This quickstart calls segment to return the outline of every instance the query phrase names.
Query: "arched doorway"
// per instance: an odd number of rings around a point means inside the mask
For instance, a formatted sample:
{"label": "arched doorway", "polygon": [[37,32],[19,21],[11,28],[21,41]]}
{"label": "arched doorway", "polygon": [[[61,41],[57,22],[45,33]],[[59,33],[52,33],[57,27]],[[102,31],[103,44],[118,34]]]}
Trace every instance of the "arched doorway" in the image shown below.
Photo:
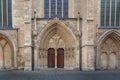
{"label": "arched doorway", "polygon": [[[62,48],[58,48],[57,51],[57,60],[56,58],[57,62],[56,60],[57,64],[57,68],[64,68],[64,49]],[[55,68],[55,49],[53,48],[49,48],[48,51],[48,68]]]}
{"label": "arched doorway", "polygon": [[100,46],[98,48],[98,52],[99,50],[97,57],[97,65],[98,69],[107,70],[105,69],[110,70],[114,70],[118,68],[119,66],[118,67],[119,63],[118,64],[119,60],[120,56],[119,58],[120,52],[119,54],[120,50],[120,36],[117,36],[119,35],[115,32],[111,32],[110,34],[106,35],[106,37],[104,37],[104,38],[101,42]]}
{"label": "arched doorway", "polygon": [[1,34],[0,35],[0,69],[12,69],[14,66],[14,53],[13,48],[11,43],[6,37]]}
{"label": "arched doorway", "polygon": [[[79,64],[79,59],[75,57],[77,57],[80,56],[75,54],[80,54],[76,52],[79,52],[77,47],[78,47],[77,43],[77,39],[76,38],[72,32],[73,31],[70,31],[66,25],[61,22],[57,21],[55,21],[55,22],[51,24],[38,35],[38,41],[39,45],[36,46],[39,46],[39,52],[38,54],[39,56],[37,60],[38,60],[38,67],[41,68],[48,68],[48,51],[50,48],[54,48],[55,52],[55,68],[66,68],[68,69],[79,68],[78,62]],[[62,62],[61,60],[62,58]]]}

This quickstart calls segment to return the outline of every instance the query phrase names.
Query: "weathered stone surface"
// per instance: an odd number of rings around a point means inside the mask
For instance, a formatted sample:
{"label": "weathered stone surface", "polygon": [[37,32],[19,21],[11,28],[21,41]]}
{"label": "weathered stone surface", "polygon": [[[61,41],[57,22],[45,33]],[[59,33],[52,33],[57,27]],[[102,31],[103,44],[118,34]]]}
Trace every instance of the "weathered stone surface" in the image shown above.
{"label": "weathered stone surface", "polygon": [[[52,19],[44,19],[44,0],[12,0],[12,15],[13,29],[1,29],[0,32],[0,38],[1,40],[2,38],[3,40],[5,35],[5,39],[2,43],[2,40],[0,42],[3,45],[5,40],[8,40],[10,45],[7,46],[8,50],[6,48],[6,53],[11,52],[10,54],[14,54],[13,59],[10,60],[11,56],[12,55],[8,55],[5,59],[6,60],[11,61],[13,65],[11,69],[14,67],[14,69],[19,68],[17,69],[31,70],[34,65],[34,69],[39,69],[48,68],[48,49],[50,48],[54,48],[55,50],[55,68],[57,68],[57,49],[59,48],[63,48],[64,50],[64,68],[67,69],[77,69],[81,68],[83,70],[95,70],[95,68],[100,69],[120,69],[120,51],[119,47],[120,43],[120,30],[118,29],[101,29],[99,28],[100,24],[100,0],[69,0],[69,3],[68,8],[69,6],[68,13],[69,19],[60,19],[56,18]],[[0,58],[0,67],[3,66],[3,60],[1,56]],[[33,21],[34,15],[34,11],[36,11],[36,20],[35,19]],[[2,48],[0,48],[0,52],[3,53]],[[111,46],[111,48],[106,46],[105,45]],[[10,65],[8,63],[7,69]],[[35,28],[35,24],[36,26],[36,31]],[[18,28],[19,29],[14,29],[14,28]],[[119,49],[114,49],[114,48],[118,48]],[[80,12],[79,16],[78,12]],[[0,54],[2,56],[4,54]],[[79,20],[77,19],[82,18]],[[111,64],[114,63],[114,65]],[[107,45],[110,44],[112,45]],[[13,52],[10,51],[12,50]]]}

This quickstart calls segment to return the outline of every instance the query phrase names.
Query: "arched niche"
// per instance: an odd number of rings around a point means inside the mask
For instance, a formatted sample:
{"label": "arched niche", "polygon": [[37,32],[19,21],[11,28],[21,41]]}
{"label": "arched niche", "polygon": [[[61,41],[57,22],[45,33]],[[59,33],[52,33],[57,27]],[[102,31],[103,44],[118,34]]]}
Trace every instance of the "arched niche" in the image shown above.
{"label": "arched niche", "polygon": [[[100,67],[102,64],[101,65],[102,59],[104,60],[108,60],[106,61],[107,63],[106,67],[107,65],[106,69],[110,70],[115,69],[116,69],[120,66],[117,65],[120,63],[118,63],[120,56],[119,51],[120,53],[120,37],[118,32],[114,31],[111,31],[109,32],[104,35],[99,39],[98,47],[97,51],[98,49],[96,59],[97,59],[96,64],[98,65],[96,65],[98,69],[103,69]],[[105,57],[101,59],[101,54],[102,56],[103,52],[107,54],[106,57]]]}
{"label": "arched niche", "polygon": [[102,53],[100,57],[100,61],[101,69],[103,70],[107,69],[107,62],[108,64],[107,60],[108,62],[108,58],[106,53]]}
{"label": "arched niche", "polygon": [[114,70],[115,68],[116,70],[117,64],[117,59],[116,54],[117,53],[113,52],[109,55],[109,68]]}
{"label": "arched niche", "polygon": [[13,46],[9,39],[5,36],[1,34],[0,35],[0,69],[13,69],[15,67],[15,63],[14,60],[15,62],[14,57],[14,51]]}

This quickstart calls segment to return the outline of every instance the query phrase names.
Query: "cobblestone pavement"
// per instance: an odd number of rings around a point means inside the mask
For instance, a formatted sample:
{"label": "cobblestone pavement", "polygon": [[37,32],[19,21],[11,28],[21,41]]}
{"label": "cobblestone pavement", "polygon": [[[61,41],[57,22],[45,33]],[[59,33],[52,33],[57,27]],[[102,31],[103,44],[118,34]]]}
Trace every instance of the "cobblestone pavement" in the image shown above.
{"label": "cobblestone pavement", "polygon": [[65,70],[67,71],[63,70],[42,70],[40,71],[0,71],[0,80],[120,80],[120,71],[103,71],[89,72],[73,71]]}

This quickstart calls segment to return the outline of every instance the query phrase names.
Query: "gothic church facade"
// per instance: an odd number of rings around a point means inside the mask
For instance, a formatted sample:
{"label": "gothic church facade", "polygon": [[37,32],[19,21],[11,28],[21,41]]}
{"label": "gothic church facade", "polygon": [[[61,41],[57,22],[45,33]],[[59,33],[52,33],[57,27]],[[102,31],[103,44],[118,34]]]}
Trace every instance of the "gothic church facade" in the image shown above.
{"label": "gothic church facade", "polygon": [[1,70],[5,69],[6,70],[10,69],[37,70],[53,68],[54,69],[59,68],[73,70],[75,69],[84,71],[107,70],[120,70],[120,0],[0,0],[0,68]]}

